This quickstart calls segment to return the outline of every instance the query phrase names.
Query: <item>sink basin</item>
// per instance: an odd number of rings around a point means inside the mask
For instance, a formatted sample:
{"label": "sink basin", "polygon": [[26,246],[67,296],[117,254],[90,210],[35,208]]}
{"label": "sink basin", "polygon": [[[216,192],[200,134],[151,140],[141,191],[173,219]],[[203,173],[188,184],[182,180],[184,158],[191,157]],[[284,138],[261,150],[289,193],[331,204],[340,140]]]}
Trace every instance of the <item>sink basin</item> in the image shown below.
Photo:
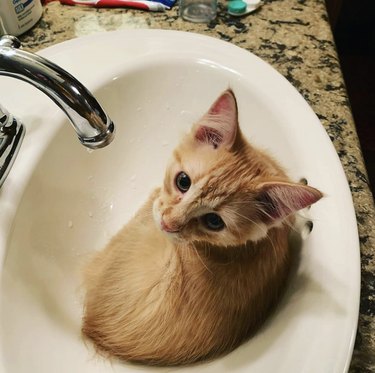
{"label": "sink basin", "polygon": [[[0,102],[27,125],[27,133],[18,158],[0,193],[0,300],[0,372],[76,373],[117,372],[313,372],[344,372],[348,369],[355,337],[359,298],[359,250],[354,209],[344,173],[333,146],[316,116],[300,95],[281,75],[255,56],[228,43],[195,34],[156,30],[129,30],[75,39],[39,52],[69,71],[91,90],[116,124],[116,138],[110,146],[93,152],[82,147],[63,114],[50,100],[25,83],[4,77],[0,79]],[[80,336],[82,306],[81,269],[92,253],[103,248],[107,241],[127,222],[153,189],[161,183],[167,159],[182,134],[203,114],[219,93],[229,87],[234,90],[238,99],[241,126],[245,135],[259,146],[269,150],[284,165],[295,180],[306,176],[310,184],[323,191],[326,197],[310,209],[315,229],[304,242],[300,265],[279,308],[255,337],[229,355],[209,363],[181,368],[156,369],[109,361],[97,356]]]}

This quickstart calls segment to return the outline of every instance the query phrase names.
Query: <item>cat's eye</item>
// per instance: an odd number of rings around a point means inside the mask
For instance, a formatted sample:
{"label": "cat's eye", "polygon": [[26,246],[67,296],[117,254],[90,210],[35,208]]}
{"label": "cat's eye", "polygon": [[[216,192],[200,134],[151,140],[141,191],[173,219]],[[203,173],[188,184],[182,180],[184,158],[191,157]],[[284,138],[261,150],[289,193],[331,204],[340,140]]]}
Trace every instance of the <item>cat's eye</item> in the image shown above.
{"label": "cat's eye", "polygon": [[214,213],[208,213],[202,217],[202,221],[206,228],[207,228],[214,231],[218,231],[222,230],[225,226],[225,224],[224,222],[218,214]]}
{"label": "cat's eye", "polygon": [[184,193],[188,191],[191,185],[191,181],[189,176],[184,172],[181,172],[177,174],[175,181],[175,183],[180,192]]}

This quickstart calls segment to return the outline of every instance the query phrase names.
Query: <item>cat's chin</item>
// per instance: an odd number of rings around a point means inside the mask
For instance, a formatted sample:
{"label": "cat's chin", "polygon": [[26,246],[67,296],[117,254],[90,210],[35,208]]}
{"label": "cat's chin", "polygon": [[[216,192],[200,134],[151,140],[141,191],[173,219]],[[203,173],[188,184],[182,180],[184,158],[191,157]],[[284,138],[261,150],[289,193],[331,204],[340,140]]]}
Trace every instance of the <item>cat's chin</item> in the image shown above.
{"label": "cat's chin", "polygon": [[186,240],[182,237],[180,233],[172,233],[161,230],[162,233],[174,244],[182,244],[186,242]]}

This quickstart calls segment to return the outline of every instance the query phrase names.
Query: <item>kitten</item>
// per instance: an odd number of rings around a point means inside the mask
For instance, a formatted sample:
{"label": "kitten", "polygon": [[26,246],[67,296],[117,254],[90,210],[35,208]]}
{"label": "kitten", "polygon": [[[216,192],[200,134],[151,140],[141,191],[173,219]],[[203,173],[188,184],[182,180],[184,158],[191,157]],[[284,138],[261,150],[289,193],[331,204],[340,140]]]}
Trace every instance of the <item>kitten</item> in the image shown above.
{"label": "kitten", "polygon": [[233,350],[256,331],[276,304],[285,287],[292,259],[288,243],[288,236],[294,220],[293,213],[320,200],[322,192],[309,186],[292,183],[283,170],[270,156],[256,149],[245,140],[239,128],[236,99],[232,91],[227,89],[216,101],[175,150],[166,172],[163,186],[153,192],[146,203],[133,218],[89,264],[85,273],[86,298],[82,331],[95,345],[98,350],[124,360],[155,365],[171,365],[186,364],[215,357]]}

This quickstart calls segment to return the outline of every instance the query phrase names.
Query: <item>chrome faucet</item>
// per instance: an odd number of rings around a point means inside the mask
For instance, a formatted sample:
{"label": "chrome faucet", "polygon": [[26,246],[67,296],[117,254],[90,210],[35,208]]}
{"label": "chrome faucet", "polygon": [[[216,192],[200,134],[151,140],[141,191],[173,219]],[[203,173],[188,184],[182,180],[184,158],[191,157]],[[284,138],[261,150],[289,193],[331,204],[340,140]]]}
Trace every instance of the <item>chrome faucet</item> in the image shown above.
{"label": "chrome faucet", "polygon": [[[97,149],[108,145],[114,137],[114,124],[90,92],[76,79],[66,71],[50,61],[38,55],[19,49],[21,45],[20,41],[14,36],[6,35],[0,38],[0,75],[16,78],[28,82],[43,92],[49,97],[65,112],[74,128],[82,145],[92,149]],[[17,154],[25,131],[24,126],[0,105],[0,187],[7,176]]]}

